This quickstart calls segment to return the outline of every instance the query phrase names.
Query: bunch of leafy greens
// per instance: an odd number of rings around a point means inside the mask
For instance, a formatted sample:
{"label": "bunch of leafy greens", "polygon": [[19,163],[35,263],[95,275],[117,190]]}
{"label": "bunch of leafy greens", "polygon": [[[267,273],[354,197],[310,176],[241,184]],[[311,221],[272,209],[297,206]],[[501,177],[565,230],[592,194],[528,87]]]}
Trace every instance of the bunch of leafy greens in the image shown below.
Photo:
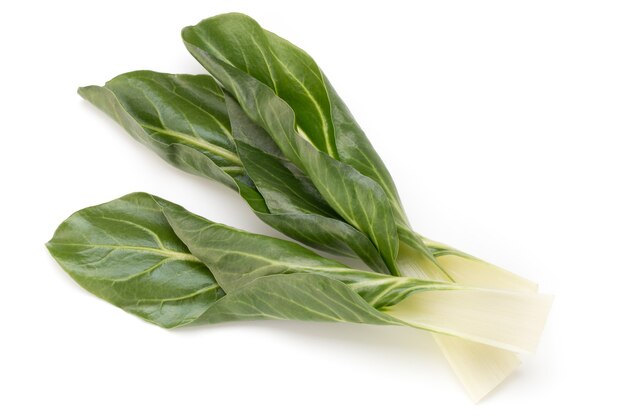
{"label": "bunch of leafy greens", "polygon": [[374,272],[357,270],[318,255],[294,243],[241,231],[208,221],[156,196],[138,193],[75,213],[59,227],[48,247],[61,266],[84,288],[125,310],[164,327],[235,320],[268,319],[310,320],[405,325],[431,332],[474,401],[482,398],[517,367],[519,352],[530,352],[536,346],[551,304],[551,297],[538,294],[535,284],[457,250],[422,237],[412,230],[389,172],[346,107],[311,57],[291,43],[261,28],[253,19],[239,13],[213,17],[182,31],[186,47],[211,75],[176,75],[142,71],[120,75],[104,85],[80,88],[79,94],[115,119],[134,137],[171,164],[190,173],[216,180],[239,193],[257,216],[267,224],[301,243],[333,254],[360,258]]}

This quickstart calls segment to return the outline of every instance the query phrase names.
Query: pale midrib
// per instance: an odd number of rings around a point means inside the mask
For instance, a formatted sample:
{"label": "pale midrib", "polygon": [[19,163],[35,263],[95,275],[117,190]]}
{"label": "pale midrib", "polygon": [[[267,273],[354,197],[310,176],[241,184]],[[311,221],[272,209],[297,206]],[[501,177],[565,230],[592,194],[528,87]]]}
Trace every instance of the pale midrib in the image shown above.
{"label": "pale midrib", "polygon": [[233,163],[238,166],[241,166],[242,164],[238,156],[234,153],[223,148],[204,141],[201,141],[196,137],[182,133],[160,128],[145,124],[141,124],[142,128],[148,129],[166,135],[175,137],[183,141],[191,144],[195,146],[206,150],[213,154],[217,155]]}
{"label": "pale midrib", "polygon": [[294,80],[300,85],[305,94],[310,100],[319,116],[322,123],[322,129],[327,152],[332,158],[339,159],[334,145],[331,140],[329,133],[330,128],[328,124],[328,121],[319,103],[306,86],[302,82],[299,78],[295,76],[291,70],[273,53],[274,58],[289,75]]}
{"label": "pale midrib", "polygon": [[374,287],[391,283],[400,285],[411,284],[415,285],[415,288],[427,290],[443,290],[464,289],[465,287],[453,284],[448,284],[434,281],[430,282],[422,280],[415,280],[414,278],[404,277],[391,277],[387,278],[373,278],[365,281],[361,281],[349,285],[353,289],[361,289],[370,287]]}
{"label": "pale midrib", "polygon": [[171,259],[201,263],[201,261],[193,255],[185,253],[173,251],[165,249],[152,248],[148,247],[125,245],[93,244],[67,243],[55,243],[55,245],[68,246],[74,246],[94,248],[103,248],[117,250],[126,250],[143,252],[154,253]]}
{"label": "pale midrib", "polygon": [[[229,255],[235,254],[240,256],[262,261],[269,265],[278,266],[294,270],[307,271],[311,271],[315,272],[319,271],[337,273],[348,271],[350,270],[340,266],[316,266],[296,264],[282,261],[278,261],[256,254],[229,249],[222,249],[214,247],[216,248],[210,248],[211,252]],[[209,254],[208,254],[209,259],[213,257]],[[217,255],[220,258],[224,255]]]}
{"label": "pale midrib", "polygon": [[205,293],[214,290],[219,289],[219,285],[215,284],[202,288],[192,293],[186,294],[179,297],[166,298],[162,299],[142,299],[138,300],[138,303],[154,303],[158,302],[162,304],[168,302],[172,302],[185,300]]}

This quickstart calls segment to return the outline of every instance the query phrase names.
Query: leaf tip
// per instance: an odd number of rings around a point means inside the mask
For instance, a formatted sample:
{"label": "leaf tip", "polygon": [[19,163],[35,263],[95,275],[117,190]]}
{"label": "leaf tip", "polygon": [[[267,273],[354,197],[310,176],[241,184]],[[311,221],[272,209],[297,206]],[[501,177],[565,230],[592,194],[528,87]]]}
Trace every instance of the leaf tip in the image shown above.
{"label": "leaf tip", "polygon": [[84,86],[78,87],[77,92],[82,98],[88,101],[91,101],[91,98],[93,91],[100,87],[92,85],[91,85],[89,86]]}
{"label": "leaf tip", "polygon": [[183,40],[184,41],[186,41],[187,33],[188,35],[190,31],[193,30],[193,26],[186,26],[182,28],[180,33]]}

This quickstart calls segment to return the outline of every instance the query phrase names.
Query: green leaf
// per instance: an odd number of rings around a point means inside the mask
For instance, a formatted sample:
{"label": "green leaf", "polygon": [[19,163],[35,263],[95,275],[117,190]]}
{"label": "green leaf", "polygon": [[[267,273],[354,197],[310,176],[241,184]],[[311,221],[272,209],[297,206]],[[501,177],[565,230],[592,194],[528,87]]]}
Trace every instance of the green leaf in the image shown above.
{"label": "green leaf", "polygon": [[[188,212],[181,207],[155,196],[143,193],[134,193],[110,202],[80,210],[61,224],[47,246],[52,255],[72,278],[88,291],[125,310],[155,324],[168,328],[182,326],[196,321],[202,316],[202,322],[215,322],[228,319],[247,320],[251,309],[266,311],[268,318],[321,319],[333,316],[338,321],[362,321],[361,317],[379,320],[381,316],[363,297],[376,306],[398,301],[413,292],[431,288],[428,282],[386,276],[369,272],[353,270],[339,263],[322,257],[294,243],[249,233],[211,222]],[[202,256],[202,260],[190,251],[178,234],[186,239],[198,232],[198,241],[192,241],[194,249]],[[228,297],[212,310],[213,304],[226,293]],[[267,276],[275,276],[266,283],[256,279]],[[297,306],[308,298],[312,305]],[[236,311],[241,311],[241,318],[232,318]],[[293,292],[289,302],[285,292]],[[251,306],[245,306],[251,299],[256,300]],[[346,314],[351,319],[341,319]]]}
{"label": "green leaf", "polygon": [[[311,139],[302,137],[296,129],[296,116],[292,108],[275,93],[270,87],[243,71],[221,60],[225,50],[232,50],[235,44],[228,36],[236,36],[240,45],[247,45],[243,39],[252,36],[247,29],[241,32],[240,15],[226,15],[206,20],[196,27],[186,28],[183,32],[183,36],[190,51],[220,82],[236,99],[248,116],[267,131],[286,157],[305,173],[329,205],[347,222],[368,236],[381,255],[390,271],[396,273],[395,260],[398,249],[398,238],[392,209],[382,188],[372,179],[363,175],[353,168],[333,158],[313,145]],[[251,57],[246,57],[247,49],[239,47],[240,62],[247,63],[247,69],[254,63]],[[224,44],[219,47],[213,43],[220,44],[222,38],[214,35],[215,30],[229,32],[224,35]],[[286,85],[290,85],[294,80],[290,80]]]}
{"label": "green leaf", "polygon": [[255,278],[270,275],[300,273],[313,273],[346,283],[368,302],[376,307],[383,307],[395,304],[414,292],[429,289],[446,289],[455,288],[449,284],[422,279],[392,276],[353,269],[336,261],[322,257],[298,244],[262,235],[250,233],[212,222],[187,211],[182,207],[164,200],[158,200],[162,207],[165,215],[177,236],[186,244],[190,251],[210,268],[221,287],[228,293],[246,284]]}
{"label": "green leaf", "polygon": [[289,162],[264,130],[247,117],[240,107],[226,93],[226,101],[237,149],[246,171],[257,189],[263,196],[271,215],[257,214],[264,221],[280,230],[287,235],[312,247],[346,256],[357,256],[375,271],[387,273],[388,270],[378,251],[367,236],[342,220],[340,216],[329,206],[306,175],[294,165]]}
{"label": "green leaf", "polygon": [[79,88],[80,95],[105,112],[114,119],[136,139],[153,150],[161,157],[170,163],[188,172],[211,178],[235,189],[234,180],[246,182],[241,162],[236,153],[236,148],[230,132],[229,121],[224,102],[223,93],[213,78],[206,75],[178,75],[158,73],[149,71],[138,71],[121,75],[107,82],[104,87],[93,86]]}
{"label": "green leaf", "polygon": [[409,227],[409,222],[402,206],[401,201],[394,182],[388,170],[368,139],[344,103],[324,75],[324,81],[327,87],[330,100],[333,124],[336,136],[336,142],[340,160],[354,168],[362,174],[376,181],[384,191],[393,209],[396,220],[400,227]]}
{"label": "green leaf", "polygon": [[183,29],[183,37],[186,43],[197,46],[226,63],[242,70],[280,94],[294,109],[303,110],[297,113],[297,124],[316,147],[334,157],[337,156],[331,119],[329,98],[324,84],[321,80],[322,74],[309,56],[301,50],[288,50],[284,62],[277,57],[276,49],[280,49],[282,38],[269,39],[264,30],[252,19],[242,14],[230,13],[207,19],[195,26]]}
{"label": "green leaf", "polygon": [[327,277],[314,274],[297,273],[291,274],[274,275],[257,278],[231,292],[208,308],[204,315],[200,316],[194,324],[215,323],[227,321],[258,320],[268,319],[333,322],[346,322],[385,325],[402,325],[402,322],[375,309],[360,297],[345,284]]}
{"label": "green leaf", "polygon": [[[391,176],[380,158],[344,103],[311,57],[293,44],[262,28],[251,18],[242,14],[232,13],[212,17],[183,30],[183,38],[189,51],[208,69],[237,100],[252,119],[267,130],[288,159],[304,170],[314,185],[330,206],[348,223],[367,235],[378,250],[389,270],[395,274],[401,273],[396,263],[411,264],[409,270],[417,276],[429,276],[434,279],[449,280],[449,276],[439,265],[419,236],[412,232]],[[400,244],[411,254],[411,260],[397,258]],[[310,115],[316,115],[318,130],[312,129],[308,123]],[[333,133],[332,141],[327,139]]]}
{"label": "green leaf", "polygon": [[[313,247],[346,256],[358,256],[376,271],[388,272],[386,265],[375,247],[364,234],[338,218],[301,173],[295,174],[295,168],[285,159],[272,140],[246,117],[235,118],[243,114],[231,100],[231,109],[227,110],[223,94],[213,79],[206,75],[191,76],[165,74],[146,71],[138,71],[121,75],[108,82],[104,87],[93,86],[80,88],[80,94],[112,117],[136,139],[154,151],[165,160],[182,170],[218,181],[239,192],[260,219],[278,230]],[[256,152],[254,158],[247,154],[251,173],[256,173],[254,161],[261,165],[272,163],[275,169],[280,170],[281,178],[272,180],[271,186],[280,186],[275,190],[271,190],[270,183],[262,184],[266,197],[260,194],[256,186],[243,169],[241,161],[237,161],[238,168],[227,163],[221,154],[233,154],[239,159],[229,124],[230,113],[241,140],[248,136],[254,137],[254,145],[263,152]],[[281,185],[281,180],[286,184],[290,182],[291,188]],[[260,176],[255,175],[257,182],[263,182]],[[290,206],[280,206],[290,201]]]}
{"label": "green leaf", "polygon": [[[395,220],[400,243],[386,247],[372,229],[366,229],[367,237],[351,225],[334,218],[332,211],[349,221],[356,210],[341,205],[346,202],[333,202],[325,207],[315,203],[316,193],[325,201],[334,189],[324,189],[320,178],[312,178],[314,187],[307,188],[308,177],[289,164],[289,160],[307,172],[319,162],[304,144],[278,140],[281,152],[270,151],[262,146],[257,135],[251,135],[255,140],[251,150],[240,147],[238,157],[245,153],[251,170],[259,171],[250,176],[242,169],[224,165],[223,144],[210,151],[214,158],[207,156],[204,149],[197,149],[193,139],[203,136],[192,134],[176,124],[165,126],[160,132],[157,125],[135,126],[119,114],[122,107],[107,91],[98,91],[99,87],[93,87],[80,92],[87,97],[97,96],[93,101],[119,120],[132,133],[144,131],[162,141],[174,140],[167,146],[153,146],[163,157],[175,165],[190,172],[216,179],[239,191],[261,218],[274,227],[310,245],[339,253],[356,253],[375,269],[385,271],[375,247],[373,256],[367,257],[375,243],[394,273],[409,271],[414,276],[446,278],[439,265],[439,260],[459,283],[507,289],[510,281],[518,284],[519,279],[501,280],[502,271],[457,251],[439,245],[425,244],[421,237],[410,230],[392,180],[377,154],[345,106],[311,58],[288,42],[260,28],[253,20],[241,15],[228,15],[214,18],[213,27],[204,34],[199,30],[199,43],[204,42],[203,36],[216,39],[213,55],[219,55],[218,59],[250,75],[267,86],[296,113],[291,114],[277,103],[260,100],[267,107],[266,120],[284,130],[295,127],[296,134],[286,138],[312,145],[323,153],[344,163],[376,182],[386,196]],[[490,305],[492,297],[498,300],[507,299],[497,292],[480,294],[470,290],[469,297],[458,291],[453,297],[460,297],[473,306]],[[263,92],[255,91],[255,84],[240,80],[243,86],[237,99],[264,99]],[[295,180],[282,185],[270,178],[272,172],[280,172],[281,178],[288,170]],[[162,103],[151,103],[152,121],[162,121]],[[461,363],[465,370],[468,362],[476,361],[476,355],[467,355],[466,345],[456,353],[463,352]],[[259,277],[231,292],[231,296],[266,277]],[[521,345],[520,341],[500,341],[495,346]],[[226,296],[212,304],[230,305]],[[419,302],[417,310],[410,309],[410,315],[425,311]],[[364,238],[367,242],[354,244],[353,236]],[[472,264],[472,276],[466,276],[467,263]],[[517,301],[508,294],[507,306]],[[339,225],[347,229],[333,236]],[[522,281],[523,290],[535,288]],[[431,304],[438,308],[437,297],[431,298]],[[282,274],[281,281],[297,274]],[[454,315],[463,319],[467,315],[463,311]],[[538,301],[539,312],[547,303]],[[399,252],[399,258],[389,259],[394,252]],[[139,96],[144,88],[140,86],[134,94]],[[271,163],[277,163],[270,169],[262,169]],[[316,234],[316,222],[323,229]],[[524,295],[523,306],[530,305]],[[502,311],[510,317],[518,314]],[[289,187],[298,191],[290,195]],[[510,328],[507,324],[499,334]],[[319,208],[324,214],[313,213]],[[252,313],[243,311],[242,317]],[[331,228],[333,222],[337,222],[337,227]],[[175,131],[182,134],[172,136]]]}
{"label": "green leaf", "polygon": [[286,213],[295,213],[316,214],[326,217],[338,219],[338,215],[325,201],[305,174],[288,160],[284,156],[267,132],[253,122],[227,93],[225,101],[238,154],[245,168],[246,173],[263,196],[269,211],[275,214]]}
{"label": "green leaf", "polygon": [[374,180],[382,187],[393,208],[398,222],[409,225],[391,176],[364,133],[313,59],[304,51],[282,38],[264,29],[254,20],[243,14],[231,13],[212,17],[183,30],[183,37],[192,54],[212,73],[212,64],[206,61],[207,54],[250,75],[268,87],[294,110],[297,130],[319,150],[355,168],[362,174]]}
{"label": "green leaf", "polygon": [[60,225],[47,246],[54,258],[73,279],[88,291],[125,310],[146,320],[164,327],[175,327],[192,322],[205,312],[207,307],[221,297],[223,293],[210,271],[194,256],[173,232],[160,207],[150,195],[137,192],[101,205],[84,209],[72,215]]}
{"label": "green leaf", "polygon": [[248,279],[226,295],[208,268],[188,250],[184,243],[177,237],[162,211],[165,200],[143,193],[134,193],[110,202],[80,210],[61,224],[47,246],[48,250],[70,276],[85,289],[97,296],[145,320],[166,328],[178,327],[193,323],[213,323],[236,320],[279,319],[338,321],[378,324],[391,324],[397,321],[380,313],[344,284],[334,279],[313,274],[291,274]]}
{"label": "green leaf", "polygon": [[188,250],[184,243],[177,237],[162,211],[163,200],[145,193],[134,193],[104,204],[80,210],[62,223],[46,246],[52,255],[68,274],[86,290],[128,312],[160,326],[170,328],[182,326],[192,323],[212,323],[235,320],[280,319],[352,322],[378,324],[398,323],[394,319],[378,312],[346,285],[334,279],[313,274],[291,274],[248,279],[226,295],[206,266]]}
{"label": "green leaf", "polygon": [[368,237],[344,221],[313,214],[290,213],[280,214],[267,214],[256,212],[257,216],[267,224],[294,239],[311,247],[331,253],[348,257],[358,257],[373,270],[380,273],[389,273],[387,266],[377,250]]}
{"label": "green leaf", "polygon": [[[338,321],[379,324],[401,324],[518,351],[528,351],[535,346],[551,300],[530,292],[511,292],[466,288],[451,284],[388,276],[350,269],[343,265],[320,257],[296,244],[245,232],[210,222],[188,212],[181,207],[154,196],[138,192],[102,205],[85,209],[73,215],[61,225],[48,245],[51,254],[78,283],[96,295],[142,318],[165,327],[175,327],[196,322],[217,322],[230,320],[279,319]],[[388,305],[391,301],[398,302],[383,313],[375,309]]]}
{"label": "green leaf", "polygon": [[[399,247],[390,222],[388,208],[392,211],[398,230],[398,238],[414,256],[411,269],[420,276],[430,275],[434,278],[449,279],[419,237],[411,231],[391,176],[364,133],[320,69],[310,56],[289,42],[263,29],[252,19],[245,15],[233,13],[206,19],[197,25],[183,29],[183,37],[189,50],[227,89],[235,94],[246,111],[258,124],[275,128],[267,129],[289,159],[304,168],[319,191],[333,208],[349,223],[368,235],[380,252],[391,271],[398,273],[396,259]],[[378,184],[381,189],[367,184],[354,173],[311,151],[310,146],[291,129],[294,124],[303,136],[320,150],[348,165]],[[300,119],[309,115],[319,115],[318,126],[330,126],[317,132]],[[332,150],[325,146],[327,135],[334,133]],[[348,192],[355,195],[343,198]],[[242,72],[254,78],[242,76]],[[384,239],[385,232],[390,239]]]}

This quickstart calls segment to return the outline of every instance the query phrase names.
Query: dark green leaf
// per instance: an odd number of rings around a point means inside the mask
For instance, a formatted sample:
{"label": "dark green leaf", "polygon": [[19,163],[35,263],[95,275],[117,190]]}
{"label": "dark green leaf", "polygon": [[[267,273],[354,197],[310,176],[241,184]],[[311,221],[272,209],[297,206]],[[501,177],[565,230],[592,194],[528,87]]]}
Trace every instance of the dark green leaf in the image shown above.
{"label": "dark green leaf", "polygon": [[227,95],[226,102],[238,154],[245,168],[246,173],[263,196],[270,212],[274,214],[294,213],[317,214],[326,217],[338,219],[339,217],[322,197],[308,178],[296,167],[287,160],[268,134],[263,129],[248,118],[236,102]]}
{"label": "dark green leaf", "polygon": [[396,189],[391,176],[364,133],[313,59],[304,51],[282,38],[264,29],[248,16],[236,13],[231,13],[208,18],[197,25],[183,29],[183,37],[193,55],[212,72],[212,67],[200,50],[248,74],[267,86],[294,110],[295,122],[301,134],[309,140],[316,148],[353,167],[366,176],[374,180],[383,188],[393,208],[398,222],[408,224]]}
{"label": "dark green leaf", "polygon": [[168,162],[186,171],[222,182],[232,188],[235,187],[233,179],[246,181],[230,130],[228,116],[225,107],[223,93],[212,77],[204,75],[179,75],[165,74],[148,71],[138,71],[121,75],[106,83],[104,87],[92,86],[80,88],[79,94],[111,116],[137,140],[150,148]]}
{"label": "dark green leaf", "polygon": [[289,236],[310,246],[345,256],[352,256],[356,255],[377,272],[387,273],[388,269],[376,248],[365,235],[343,220],[326,202],[303,172],[287,160],[266,132],[247,117],[241,108],[226,94],[226,100],[234,137],[237,144],[238,152],[248,174],[265,200],[271,215],[258,214],[265,222],[273,226],[278,221],[278,229]]}
{"label": "dark green leaf", "polygon": [[426,278],[418,279],[392,276],[352,269],[336,261],[324,258],[297,244],[279,239],[238,230],[224,225],[211,222],[186,210],[180,206],[163,200],[158,200],[163,207],[164,213],[177,236],[186,244],[190,251],[210,268],[221,287],[228,293],[248,283],[252,279],[262,276],[281,274],[304,273],[313,273],[346,283],[368,302],[376,307],[390,306],[397,303],[413,292],[429,289],[450,287],[444,283],[431,281]]}
{"label": "dark green leaf", "polygon": [[[440,288],[438,284],[353,270],[337,262],[323,258],[296,244],[249,233],[211,222],[188,212],[181,207],[160,198],[143,193],[135,193],[101,205],[87,208],[75,213],[60,225],[47,247],[59,264],[85,289],[113,304],[148,321],[168,328],[181,326],[194,322],[211,322],[267,318],[392,323],[394,319],[384,318],[374,307],[396,302],[413,292]],[[180,237],[186,238],[194,237],[192,253]]]}
{"label": "dark green leaf", "polygon": [[331,106],[333,124],[336,136],[336,142],[340,160],[354,168],[364,175],[376,181],[385,192],[394,211],[396,221],[399,225],[408,227],[409,223],[403,208],[394,182],[388,170],[368,139],[344,103],[324,76],[324,80],[328,89]]}
{"label": "dark green leaf", "polygon": [[223,295],[222,291],[210,271],[193,255],[176,235],[162,213],[161,208],[149,194],[137,193],[97,206],[84,209],[74,214],[61,224],[46,247],[63,268],[85,289],[115,305],[146,320],[164,327],[175,327],[192,322],[205,312],[206,308]]}
{"label": "dark green leaf", "polygon": [[316,147],[333,156],[337,155],[330,112],[330,104],[327,91],[323,82],[321,73],[313,61],[304,51],[292,49],[285,51],[281,60],[277,53],[286,41],[276,37],[270,40],[263,29],[252,19],[242,14],[232,13],[210,18],[193,27],[184,28],[183,33],[184,41],[202,49],[226,63],[242,70],[277,92],[295,109],[303,110],[297,113],[297,124]]}
{"label": "dark green leaf", "polygon": [[[208,18],[197,25],[183,29],[183,37],[190,52],[235,96],[246,112],[255,122],[265,127],[287,157],[305,171],[324,198],[346,221],[368,235],[377,248],[392,272],[397,273],[396,258],[398,251],[397,238],[421,260],[413,263],[413,269],[422,275],[429,274],[447,280],[447,275],[439,266],[418,235],[412,233],[391,176],[369,141],[327,79],[310,56],[289,42],[263,29],[248,16],[234,13]],[[319,115],[328,129],[312,130],[301,118],[311,114]],[[368,180],[373,180],[380,188],[374,187],[354,172],[335,162],[311,150],[310,144],[354,169]],[[395,226],[388,220],[389,212],[393,213]],[[326,135],[334,133],[334,139],[328,142]],[[332,150],[323,144],[333,142]],[[389,230],[397,225],[398,232]]]}
{"label": "dark green leaf", "polygon": [[[80,89],[81,95],[111,116],[135,138],[175,166],[189,172],[218,181],[238,191],[259,217],[271,226],[291,237],[316,248],[347,256],[357,256],[378,272],[388,272],[386,266],[376,248],[366,236],[341,220],[319,195],[311,183],[283,157],[281,152],[261,128],[255,125],[231,102],[231,110],[227,111],[222,92],[210,76],[190,76],[165,74],[146,71],[139,71],[121,75],[108,82],[104,87],[91,86]],[[255,148],[246,154],[250,170],[266,195],[261,195],[238,161],[239,168],[230,165],[219,155],[237,152],[228,124],[228,113],[230,113],[240,141],[253,136]],[[271,164],[281,178],[264,168],[264,164]],[[261,171],[269,174],[261,178]],[[154,131],[155,124],[159,132]]]}
{"label": "dark green leaf", "polygon": [[257,278],[231,292],[210,307],[195,323],[200,324],[233,321],[271,319],[284,320],[314,321],[347,322],[386,325],[401,325],[405,323],[377,310],[367,303],[345,284],[327,277],[314,274],[297,273],[291,274],[275,275]]}
{"label": "dark green leaf", "polygon": [[[165,327],[175,327],[193,323],[259,319],[283,319],[350,322],[378,324],[401,324],[452,335],[513,350],[528,351],[535,347],[551,300],[531,292],[513,292],[465,288],[456,285],[369,273],[350,269],[338,263],[321,258],[296,244],[247,233],[202,219],[167,201],[146,194],[138,193],[76,213],[60,226],[48,246],[52,254],[77,282],[96,295],[142,318]],[[404,303],[388,306],[416,292]],[[389,307],[384,314],[376,307]]]}
{"label": "dark green leaf", "polygon": [[[201,29],[187,28],[182,32],[189,50],[221,83],[236,99],[248,116],[267,131],[286,157],[305,173],[329,205],[347,222],[368,236],[383,258],[390,271],[396,272],[395,264],[398,248],[398,240],[393,212],[384,191],[374,180],[361,174],[353,168],[335,159],[318,149],[296,131],[296,116],[290,106],[275,94],[271,88],[244,72],[221,60],[222,52],[214,52],[218,48],[211,43],[217,38],[202,38]],[[214,22],[220,22],[220,17],[201,22],[202,30],[209,30]],[[227,44],[222,49],[232,49],[234,44]],[[252,61],[246,58],[249,66]],[[246,51],[239,52],[245,56]],[[228,18],[225,25],[228,29]],[[232,24],[237,27],[238,21]]]}

